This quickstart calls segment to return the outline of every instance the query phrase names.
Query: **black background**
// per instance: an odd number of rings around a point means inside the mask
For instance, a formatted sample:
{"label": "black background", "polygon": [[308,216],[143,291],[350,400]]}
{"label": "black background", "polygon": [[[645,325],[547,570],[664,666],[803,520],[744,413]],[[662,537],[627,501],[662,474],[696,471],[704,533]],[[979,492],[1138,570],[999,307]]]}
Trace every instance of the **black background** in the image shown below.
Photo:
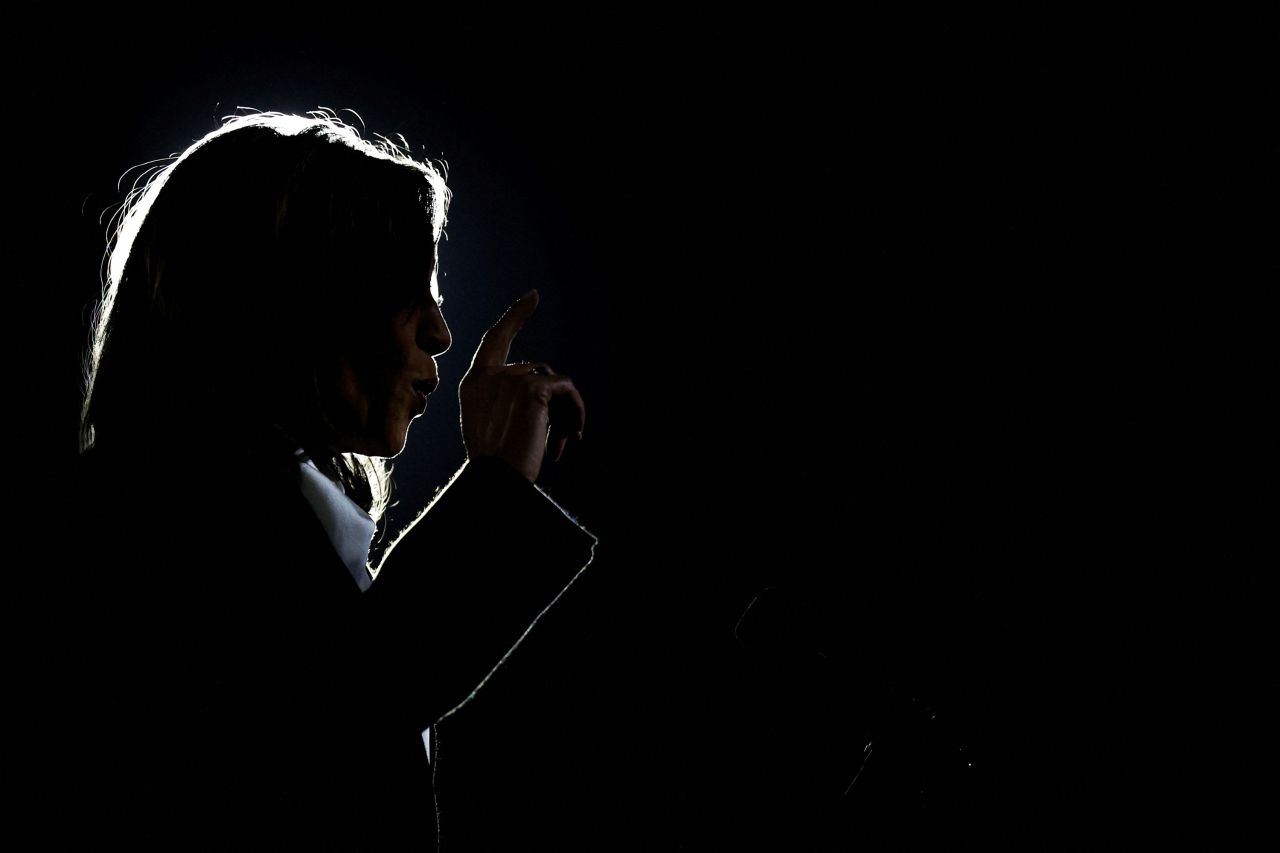
{"label": "black background", "polygon": [[[321,107],[355,110],[370,133],[402,134],[420,155],[447,159],[454,198],[440,263],[453,347],[440,361],[445,383],[459,380],[483,331],[519,293],[537,286],[543,301],[511,351],[573,376],[588,405],[585,435],[539,483],[601,539],[595,563],[467,711],[441,725],[438,785],[444,841],[460,849],[548,844],[561,849],[675,849],[855,841],[895,834],[977,839],[1090,837],[1150,779],[1138,740],[1146,707],[1131,698],[1153,669],[1148,502],[1153,451],[1140,426],[1158,364],[1159,301],[1143,255],[1176,238],[1156,234],[1147,213],[1173,201],[1157,124],[1180,107],[1140,20],[912,17],[796,23],[623,18],[455,26],[381,9],[362,21],[80,22],[79,32],[43,41],[18,71],[11,204],[28,228],[14,243],[12,289],[31,304],[8,322],[25,367],[12,384],[17,466],[33,485],[28,539],[36,565],[75,523],[39,512],[75,447],[81,354],[118,181],[131,166],[181,151],[241,106],[298,113]],[[903,796],[871,815],[847,798],[807,815],[862,747],[860,720],[830,712],[851,694],[927,704],[974,765],[962,783],[919,806]],[[402,524],[463,461],[455,396],[442,386],[397,465]],[[801,614],[768,629],[785,651],[780,675],[739,644],[733,629],[754,595],[775,585]],[[825,668],[797,687],[818,649]]]}

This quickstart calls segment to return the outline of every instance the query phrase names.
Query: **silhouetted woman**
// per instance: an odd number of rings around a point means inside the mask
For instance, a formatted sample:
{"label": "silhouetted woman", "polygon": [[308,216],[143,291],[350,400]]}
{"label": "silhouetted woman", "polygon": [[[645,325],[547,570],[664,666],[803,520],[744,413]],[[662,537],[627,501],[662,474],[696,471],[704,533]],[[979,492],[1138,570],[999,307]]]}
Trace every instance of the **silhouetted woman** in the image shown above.
{"label": "silhouetted woman", "polygon": [[432,726],[466,702],[591,558],[596,540],[533,484],[549,447],[554,458],[582,428],[586,408],[571,380],[540,364],[506,364],[512,339],[536,305],[536,292],[521,299],[486,333],[458,390],[467,462],[375,568],[367,564],[370,540],[388,502],[389,469],[438,380],[436,358],[452,344],[440,306],[436,263],[450,193],[439,170],[386,140],[373,144],[329,113],[264,113],[233,117],[153,175],[122,209],[88,356],[74,544],[41,597],[51,614],[41,691],[47,729],[37,740],[32,816],[39,836],[97,846],[430,848],[436,841]]}

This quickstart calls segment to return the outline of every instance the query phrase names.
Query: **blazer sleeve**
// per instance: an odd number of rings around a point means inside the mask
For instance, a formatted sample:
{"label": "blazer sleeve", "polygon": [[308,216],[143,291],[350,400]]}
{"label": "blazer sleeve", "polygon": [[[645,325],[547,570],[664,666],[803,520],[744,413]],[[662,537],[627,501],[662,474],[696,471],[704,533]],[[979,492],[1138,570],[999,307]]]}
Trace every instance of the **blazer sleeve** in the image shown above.
{"label": "blazer sleeve", "polygon": [[370,637],[378,645],[370,651],[388,699],[407,712],[416,728],[424,728],[462,708],[505,661],[541,617],[593,560],[597,539],[544,492],[498,456],[470,459],[416,520],[390,545],[371,588],[363,595]]}

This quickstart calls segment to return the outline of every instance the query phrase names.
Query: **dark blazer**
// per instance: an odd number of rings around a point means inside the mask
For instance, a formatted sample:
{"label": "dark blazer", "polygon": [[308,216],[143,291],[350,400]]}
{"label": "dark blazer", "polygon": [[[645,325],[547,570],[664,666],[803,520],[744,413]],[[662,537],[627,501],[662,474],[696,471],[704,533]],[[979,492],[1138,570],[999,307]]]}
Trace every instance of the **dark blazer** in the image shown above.
{"label": "dark blazer", "polygon": [[38,614],[24,717],[28,733],[20,752],[25,820],[33,840],[103,846],[435,849],[437,826],[432,774],[419,733],[464,705],[593,557],[597,539],[506,463],[495,456],[470,461],[389,551],[373,587],[361,594],[285,463],[246,469],[244,460],[184,460],[156,473],[90,452],[80,462],[68,540],[19,593]]}

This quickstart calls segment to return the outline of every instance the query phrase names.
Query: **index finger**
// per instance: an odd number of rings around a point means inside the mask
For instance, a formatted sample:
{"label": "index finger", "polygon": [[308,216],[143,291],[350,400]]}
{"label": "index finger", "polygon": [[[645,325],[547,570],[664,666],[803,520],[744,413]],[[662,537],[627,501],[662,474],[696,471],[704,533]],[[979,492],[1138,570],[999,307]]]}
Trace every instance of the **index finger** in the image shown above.
{"label": "index finger", "polygon": [[499,320],[484,334],[473,358],[472,365],[493,366],[505,365],[508,358],[511,344],[524,323],[537,306],[539,299],[537,289],[529,291],[509,307]]}

